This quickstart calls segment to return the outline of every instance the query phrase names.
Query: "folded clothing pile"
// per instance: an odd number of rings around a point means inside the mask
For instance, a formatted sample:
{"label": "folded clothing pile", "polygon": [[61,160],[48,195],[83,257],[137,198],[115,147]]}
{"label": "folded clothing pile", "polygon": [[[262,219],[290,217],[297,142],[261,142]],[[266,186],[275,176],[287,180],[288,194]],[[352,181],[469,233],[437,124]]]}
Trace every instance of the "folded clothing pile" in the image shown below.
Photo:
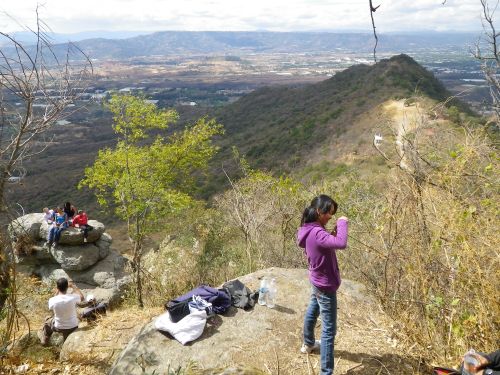
{"label": "folded clothing pile", "polygon": [[214,314],[220,314],[225,312],[231,305],[231,298],[227,292],[223,289],[217,289],[204,285],[202,285],[175,299],[168,301],[165,305],[167,312],[163,314],[156,319],[154,324],[156,329],[170,333],[171,335],[183,345],[198,338],[202,333],[208,317]]}

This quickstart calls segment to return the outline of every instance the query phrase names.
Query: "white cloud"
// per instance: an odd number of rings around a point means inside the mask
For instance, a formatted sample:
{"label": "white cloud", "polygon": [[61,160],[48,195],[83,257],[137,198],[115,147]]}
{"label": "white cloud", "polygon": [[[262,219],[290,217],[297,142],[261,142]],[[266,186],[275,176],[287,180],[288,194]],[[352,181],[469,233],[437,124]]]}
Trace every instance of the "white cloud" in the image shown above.
{"label": "white cloud", "polygon": [[[367,0],[361,0],[232,0],[185,0],[181,1],[155,0],[93,0],[79,1],[57,0],[46,0],[40,10],[41,18],[56,32],[66,33],[93,30],[142,30],[146,31],[165,30],[253,30],[262,29],[280,31],[355,29],[370,30],[371,24]],[[382,4],[375,14],[378,32],[401,30],[436,29],[445,30],[476,30],[480,28],[480,0],[448,0],[445,6],[441,0],[374,0],[375,5]],[[22,25],[33,25],[38,0],[2,0],[0,10],[8,13]],[[0,14],[0,28],[6,32],[20,28],[6,16]]]}

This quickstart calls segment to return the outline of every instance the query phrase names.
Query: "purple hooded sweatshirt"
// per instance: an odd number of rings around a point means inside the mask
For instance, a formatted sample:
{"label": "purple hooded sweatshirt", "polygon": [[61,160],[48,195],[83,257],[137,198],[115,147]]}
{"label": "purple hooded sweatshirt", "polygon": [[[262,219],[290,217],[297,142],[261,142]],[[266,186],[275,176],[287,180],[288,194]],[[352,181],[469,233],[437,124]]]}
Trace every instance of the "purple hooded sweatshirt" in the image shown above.
{"label": "purple hooded sweatshirt", "polygon": [[336,292],[340,285],[341,281],[335,249],[344,249],[347,244],[348,223],[345,219],[337,220],[337,235],[335,236],[326,231],[322,225],[318,222],[307,223],[300,227],[297,234],[298,243],[300,247],[305,248],[309,266],[309,277],[312,284],[322,290],[329,292]]}

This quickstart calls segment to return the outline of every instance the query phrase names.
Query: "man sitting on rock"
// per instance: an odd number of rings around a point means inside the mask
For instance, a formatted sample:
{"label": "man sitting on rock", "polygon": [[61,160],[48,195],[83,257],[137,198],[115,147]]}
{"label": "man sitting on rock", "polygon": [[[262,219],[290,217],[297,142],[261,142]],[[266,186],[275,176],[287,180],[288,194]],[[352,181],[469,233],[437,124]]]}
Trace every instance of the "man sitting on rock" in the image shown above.
{"label": "man sitting on rock", "polygon": [[72,225],[77,228],[80,228],[80,231],[83,232],[84,241],[86,244],[88,236],[88,232],[94,228],[88,224],[88,219],[87,215],[84,210],[78,210],[78,214],[73,218]]}
{"label": "man sitting on rock", "polygon": [[[84,300],[84,295],[78,287],[63,277],[63,278],[58,279],[56,283],[57,287],[55,296],[50,298],[48,303],[49,309],[53,311],[53,317],[47,319],[43,327],[39,332],[39,337],[42,345],[47,345],[53,332],[60,332],[63,336],[63,341],[65,341],[68,336],[78,328],[78,320],[76,306]],[[67,294],[68,287],[73,288],[73,293]]]}

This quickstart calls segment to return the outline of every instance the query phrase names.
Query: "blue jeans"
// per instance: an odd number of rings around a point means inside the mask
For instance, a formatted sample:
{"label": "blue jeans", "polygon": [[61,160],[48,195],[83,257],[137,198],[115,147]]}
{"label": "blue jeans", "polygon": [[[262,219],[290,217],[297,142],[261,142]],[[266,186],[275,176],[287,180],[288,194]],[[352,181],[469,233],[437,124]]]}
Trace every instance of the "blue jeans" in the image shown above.
{"label": "blue jeans", "polygon": [[314,329],[319,315],[321,314],[322,325],[320,353],[321,365],[321,375],[332,375],[334,370],[334,341],[336,333],[337,319],[337,297],[336,293],[325,292],[320,290],[313,285],[311,297],[309,305],[307,309],[304,321],[304,343],[309,346],[313,346],[315,342]]}
{"label": "blue jeans", "polygon": [[54,226],[50,229],[48,241],[52,243],[52,242],[56,242],[56,244],[59,240],[61,235],[61,232],[67,227],[62,226],[58,227]]}

